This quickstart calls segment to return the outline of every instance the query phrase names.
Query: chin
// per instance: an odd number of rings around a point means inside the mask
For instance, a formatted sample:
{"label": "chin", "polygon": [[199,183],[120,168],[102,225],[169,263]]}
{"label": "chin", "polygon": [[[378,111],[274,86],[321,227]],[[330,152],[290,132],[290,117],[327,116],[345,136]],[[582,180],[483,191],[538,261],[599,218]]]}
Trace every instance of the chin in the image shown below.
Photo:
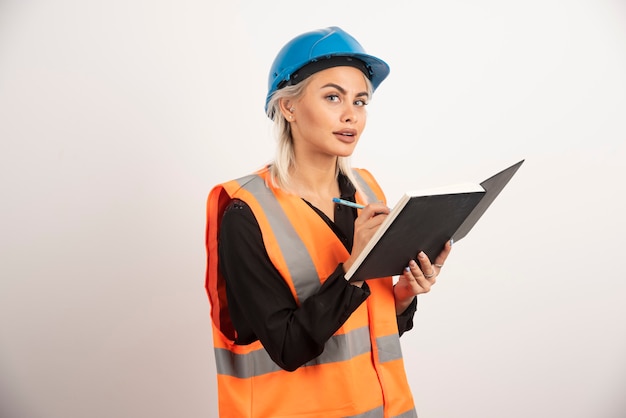
{"label": "chin", "polygon": [[354,152],[349,152],[345,153],[335,153],[336,157],[345,157],[343,158],[351,157],[353,153]]}
{"label": "chin", "polygon": [[341,149],[336,151],[336,156],[341,157],[350,157],[354,152],[356,147],[356,143],[352,145]]}

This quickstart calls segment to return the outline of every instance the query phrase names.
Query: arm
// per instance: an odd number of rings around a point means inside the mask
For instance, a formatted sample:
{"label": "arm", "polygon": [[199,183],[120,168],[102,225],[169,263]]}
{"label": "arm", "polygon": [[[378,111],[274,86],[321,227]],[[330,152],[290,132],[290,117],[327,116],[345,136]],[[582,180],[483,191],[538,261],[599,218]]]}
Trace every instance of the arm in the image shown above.
{"label": "arm", "polygon": [[344,280],[341,264],[316,293],[298,306],[289,288],[271,262],[264,247],[260,229],[252,212],[244,202],[236,201],[230,204],[225,213],[221,225],[219,247],[220,267],[226,281],[230,315],[238,334],[237,344],[248,344],[258,339],[275,362],[285,370],[294,370],[322,353],[325,343],[369,295],[369,289],[366,285],[361,288],[351,285]]}

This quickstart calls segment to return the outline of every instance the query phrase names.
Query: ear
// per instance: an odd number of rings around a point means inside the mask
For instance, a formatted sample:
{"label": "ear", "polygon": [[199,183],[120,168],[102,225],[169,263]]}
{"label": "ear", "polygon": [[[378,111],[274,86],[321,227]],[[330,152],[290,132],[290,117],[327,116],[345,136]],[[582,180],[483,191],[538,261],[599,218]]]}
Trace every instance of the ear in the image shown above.
{"label": "ear", "polygon": [[289,122],[293,121],[294,119],[294,112],[295,108],[294,106],[294,102],[292,99],[284,98],[279,100],[279,108],[281,113],[285,119]]}

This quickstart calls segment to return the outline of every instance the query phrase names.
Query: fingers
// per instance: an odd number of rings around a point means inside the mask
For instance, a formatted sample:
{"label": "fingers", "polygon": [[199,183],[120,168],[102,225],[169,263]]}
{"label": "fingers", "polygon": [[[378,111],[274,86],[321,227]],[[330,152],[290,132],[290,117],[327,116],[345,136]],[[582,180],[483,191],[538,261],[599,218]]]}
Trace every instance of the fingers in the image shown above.
{"label": "fingers", "polygon": [[437,272],[434,268],[426,254],[423,251],[418,254],[418,256],[420,271],[425,279],[431,280],[434,283],[435,278],[437,274]]}
{"label": "fingers", "polygon": [[376,202],[368,205],[361,209],[359,215],[355,220],[353,242],[352,250],[349,258],[345,261],[344,266],[350,266],[354,260],[360,253],[367,244],[378,228],[382,224],[390,210],[387,206],[380,202]]}
{"label": "fingers", "polygon": [[[414,259],[409,262],[408,270],[405,270],[404,274],[410,281],[413,280],[423,290],[418,293],[425,293],[429,291],[431,286],[436,282],[436,275],[426,255],[422,251],[418,257],[420,263],[419,265]],[[420,268],[420,264],[423,266]]]}
{"label": "fingers", "polygon": [[367,242],[385,219],[390,209],[381,203],[374,203],[368,205],[362,209],[355,221],[355,238],[357,237]]}
{"label": "fingers", "polygon": [[412,259],[409,263],[408,271],[417,283],[427,291],[430,289],[430,286],[435,283],[438,272],[432,264],[427,256],[424,252],[420,252],[417,257],[419,261],[419,263]]}
{"label": "fingers", "polygon": [[399,281],[394,288],[396,295],[412,296],[423,293],[427,293],[435,283],[438,276],[451,250],[451,242],[447,242],[440,254],[435,259],[436,263],[432,263],[428,257],[424,252],[420,252],[417,256],[418,262],[411,260],[401,276]]}
{"label": "fingers", "polygon": [[452,240],[448,240],[450,241],[447,241],[443,249],[435,259],[435,261],[432,265],[438,270],[440,270],[443,266],[444,265],[447,258],[451,251],[452,247]]}
{"label": "fingers", "polygon": [[357,219],[363,221],[361,222],[366,222],[370,220],[374,220],[378,221],[377,224],[381,223],[385,216],[379,216],[389,214],[390,210],[386,205],[381,202],[377,202],[369,204],[362,209]]}

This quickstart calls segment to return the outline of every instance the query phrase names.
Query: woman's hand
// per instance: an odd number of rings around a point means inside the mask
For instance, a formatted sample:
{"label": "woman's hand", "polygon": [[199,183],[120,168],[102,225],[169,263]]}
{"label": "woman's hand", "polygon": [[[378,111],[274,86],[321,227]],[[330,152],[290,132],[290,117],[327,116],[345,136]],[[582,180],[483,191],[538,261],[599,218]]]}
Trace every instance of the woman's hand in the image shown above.
{"label": "woman's hand", "polygon": [[406,310],[416,295],[429,292],[444,264],[451,250],[451,242],[448,241],[441,252],[435,259],[435,264],[431,262],[424,252],[420,252],[417,256],[419,264],[412,259],[394,287],[394,294],[396,309],[398,315]]}
{"label": "woman's hand", "polygon": [[[347,272],[381,224],[389,213],[390,209],[381,202],[369,204],[362,209],[354,224],[354,234],[352,251],[350,257],[343,263],[344,272]],[[358,281],[350,283],[360,287],[363,283]]]}

